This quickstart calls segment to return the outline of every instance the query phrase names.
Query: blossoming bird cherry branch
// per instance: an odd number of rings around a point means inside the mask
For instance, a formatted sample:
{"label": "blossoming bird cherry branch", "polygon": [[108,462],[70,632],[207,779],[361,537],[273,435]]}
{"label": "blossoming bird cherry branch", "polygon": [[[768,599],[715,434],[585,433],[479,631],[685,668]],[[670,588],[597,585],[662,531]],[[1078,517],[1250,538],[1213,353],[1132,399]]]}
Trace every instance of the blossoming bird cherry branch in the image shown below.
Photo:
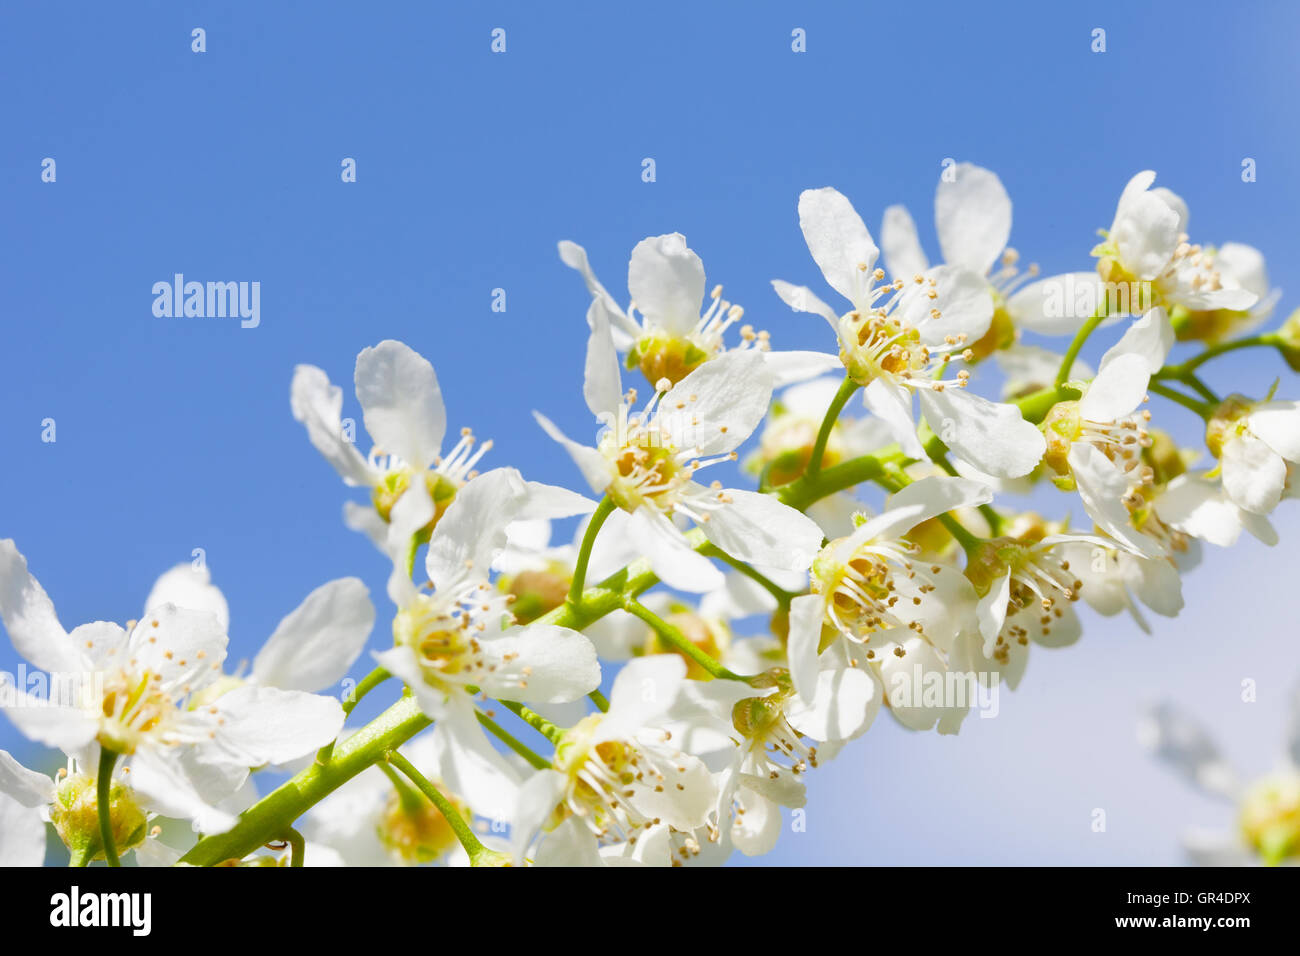
{"label": "blossoming bird cherry branch", "polygon": [[[781,809],[803,806],[806,773],[868,730],[882,709],[910,729],[956,733],[978,697],[927,692],[963,679],[1019,685],[1031,646],[1060,647],[1080,637],[1079,600],[1098,613],[1173,616],[1182,606],[1181,581],[1203,544],[1230,546],[1243,531],[1273,543],[1269,514],[1291,491],[1291,466],[1300,460],[1300,403],[1218,392],[1201,375],[1212,358],[1251,347],[1273,347],[1293,370],[1300,369],[1300,318],[1259,334],[1275,302],[1258,252],[1238,243],[1206,248],[1188,240],[1186,204],[1144,172],[1131,179],[1094,254],[1096,271],[1042,278],[1010,248],[1011,200],[993,172],[960,163],[935,191],[935,225],[944,261],[932,266],[905,208],[886,209],[879,246],[846,197],[829,187],[803,192],[798,222],[818,271],[848,306],[834,309],[809,288],[778,280],[772,286],[787,306],[825,321],[834,349],[779,352],[716,287],[707,296],[703,265],[679,234],[649,237],[631,252],[626,308],[599,280],[581,246],[559,244],[590,293],[583,399],[600,428],[586,445],[537,412],[538,423],[570,456],[593,496],[528,480],[511,466],[478,470],[490,446],[465,429],[444,453],[447,413],[433,365],[401,342],[384,341],[358,354],[354,386],[374,448],[364,457],[342,424],[343,392],[313,365],[294,371],[291,410],[345,483],[369,495],[344,507],[345,524],[367,536],[391,566],[392,638],[344,703],[318,694],[348,673],[368,641],[376,610],[357,579],[328,582],[285,618],[245,675],[224,673],[229,608],[208,577],[177,568],[159,580],[138,624],[87,625],[67,633],[12,542],[0,542],[0,616],[20,652],[51,672],[100,671],[106,683],[39,722],[23,706],[4,709],[24,733],[69,755],[67,770],[53,781],[0,753],[0,812],[25,827],[48,817],[76,860],[248,865],[288,849],[288,865],[331,858],[427,863],[458,853],[474,865],[703,862],[769,851],[781,831]],[[1150,395],[1188,409],[1204,422],[1208,471],[1161,429]],[[1009,496],[1049,480],[1088,516],[1082,532],[1012,504]],[[255,768],[284,765],[315,752],[314,761],[233,817],[227,810]],[[341,733],[358,702],[394,678],[403,685],[400,699],[353,733]],[[758,438],[741,471],[758,476],[758,491],[700,477],[739,457],[750,436]],[[164,844],[151,820],[185,818],[204,835],[183,853]],[[1080,356],[1099,332],[1128,320],[1094,372]],[[587,516],[572,545],[550,542],[552,520]],[[994,363],[1005,381],[998,401],[973,391]],[[471,827],[475,814],[509,824],[509,842]],[[873,486],[886,494],[879,511],[852,493]],[[623,384],[628,370],[646,378],[648,399]],[[1027,341],[1068,336],[1062,355]],[[737,638],[735,630],[765,616],[760,635]],[[1205,347],[1171,362],[1179,342]]]}

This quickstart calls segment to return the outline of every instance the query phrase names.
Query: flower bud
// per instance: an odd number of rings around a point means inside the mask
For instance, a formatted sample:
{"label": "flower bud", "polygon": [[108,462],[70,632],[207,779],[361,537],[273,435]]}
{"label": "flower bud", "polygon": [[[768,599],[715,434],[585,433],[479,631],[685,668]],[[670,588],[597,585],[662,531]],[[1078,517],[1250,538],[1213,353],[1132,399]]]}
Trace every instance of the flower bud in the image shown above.
{"label": "flower bud", "polygon": [[628,354],[627,363],[629,368],[639,368],[650,383],[655,384],[665,378],[674,385],[701,365],[709,356],[705,351],[688,339],[658,335],[647,335],[639,339]]}
{"label": "flower bud", "polygon": [[[65,776],[55,788],[55,796],[50,808],[50,820],[59,836],[69,850],[74,864],[83,865],[104,856],[99,821],[96,778],[82,773]],[[145,839],[147,822],[145,814],[136,803],[130,789],[114,778],[109,789],[109,813],[114,843],[119,855],[136,846]]]}
{"label": "flower bud", "polygon": [[1143,461],[1151,467],[1154,473],[1153,481],[1158,486],[1166,484],[1186,471],[1188,463],[1182,451],[1169,434],[1161,430],[1148,428],[1147,432],[1152,442],[1142,452]]}
{"label": "flower bud", "polygon": [[[390,797],[378,827],[381,843],[409,864],[429,863],[444,856],[458,841],[455,833],[441,811],[422,795],[412,791],[400,792],[395,791]],[[468,806],[439,785],[439,790],[467,823],[473,818]]]}
{"label": "flower bud", "polygon": [[1300,372],[1300,309],[1296,309],[1276,333],[1278,350],[1290,368],[1294,371]]}
{"label": "flower bud", "polygon": [[[695,646],[715,660],[720,660],[730,646],[731,636],[725,625],[720,622],[708,620],[691,611],[679,611],[665,617],[665,621],[676,628]],[[687,677],[694,680],[707,681],[713,678],[699,664],[671,645],[667,644],[656,632],[651,631],[645,645],[646,655],[676,653],[683,657],[687,665]]]}
{"label": "flower bud", "polygon": [[1246,841],[1262,855],[1265,863],[1275,865],[1300,854],[1300,776],[1293,773],[1278,773],[1262,779],[1251,787],[1244,797],[1240,820],[1241,831]]}
{"label": "flower bud", "polygon": [[498,588],[515,598],[509,607],[516,623],[521,625],[529,623],[565,603],[571,582],[569,570],[556,562],[546,568],[525,570],[510,576],[502,576],[498,582]]}

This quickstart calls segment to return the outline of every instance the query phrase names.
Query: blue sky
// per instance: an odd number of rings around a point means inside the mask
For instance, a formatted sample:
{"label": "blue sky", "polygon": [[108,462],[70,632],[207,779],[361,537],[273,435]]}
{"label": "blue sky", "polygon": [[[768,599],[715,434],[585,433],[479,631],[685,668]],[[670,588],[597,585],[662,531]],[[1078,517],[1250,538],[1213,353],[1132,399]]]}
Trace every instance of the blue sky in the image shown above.
{"label": "blue sky", "polygon": [[[8,4],[0,17],[0,221],[4,222],[0,536],[15,538],[67,623],[136,617],[155,576],[201,547],[232,608],[232,657],[251,656],[282,615],[324,580],[356,573],[370,584],[380,610],[376,647],[388,627],[382,558],[338,520],[344,489],[288,413],[292,367],[308,361],[348,384],[357,351],[384,338],[401,338],[435,362],[454,428],[466,425],[497,442],[487,464],[521,466],[530,478],[580,487],[577,473],[531,421],[537,407],[575,433],[589,424],[580,388],[586,293],[554,252],[560,238],[582,242],[609,288],[622,289],[628,251],[643,236],[680,230],[733,301],[781,347],[831,348],[821,320],[789,314],[768,287],[773,276],[822,286],[799,234],[794,206],[800,189],[832,184],[850,196],[874,230],[886,204],[907,202],[933,255],[931,200],[943,158],[973,161],[998,171],[1016,204],[1012,243],[1047,272],[1090,268],[1089,250],[1129,175],[1149,167],[1191,204],[1191,232],[1204,242],[1247,241],[1267,253],[1274,285],[1294,290],[1300,147],[1293,41],[1300,11],[1285,2],[1015,5],[768,3],[377,5],[236,3]],[[811,781],[808,833],[787,835],[767,862],[1176,862],[1175,822],[1224,823],[1225,815],[1146,762],[1133,741],[1139,701],[1166,696],[1202,711],[1252,771],[1264,770],[1281,745],[1284,684],[1300,673],[1290,594],[1275,588],[1300,521],[1282,514],[1283,545],[1210,554],[1189,588],[1188,612],[1147,639],[1125,622],[1094,623],[1077,648],[1039,654],[998,720],[973,721],[957,740],[921,737],[881,724]],[[180,271],[190,279],[261,282],[261,324],[153,317],[151,285]],[[1214,367],[1214,382],[1261,391],[1285,368],[1274,358],[1242,353]],[[1259,679],[1259,703],[1239,703],[1240,680]],[[1090,832],[1089,812],[1108,809],[1108,833]],[[342,158],[356,159],[358,182],[340,182]],[[207,52],[190,52],[192,28],[206,29]],[[507,52],[490,52],[490,31],[505,28]],[[1257,161],[1257,182],[1241,182],[1242,158]],[[43,158],[56,159],[57,182],[41,182]],[[792,29],[806,30],[807,52],[791,52]],[[490,310],[494,288],[506,289],[507,312]],[[1106,53],[1089,50],[1096,27],[1106,29]],[[57,442],[40,441],[45,418],[56,420]],[[656,182],[641,181],[644,158],[656,160]],[[0,669],[13,670],[18,658],[3,645]],[[22,748],[6,724],[0,747]]]}

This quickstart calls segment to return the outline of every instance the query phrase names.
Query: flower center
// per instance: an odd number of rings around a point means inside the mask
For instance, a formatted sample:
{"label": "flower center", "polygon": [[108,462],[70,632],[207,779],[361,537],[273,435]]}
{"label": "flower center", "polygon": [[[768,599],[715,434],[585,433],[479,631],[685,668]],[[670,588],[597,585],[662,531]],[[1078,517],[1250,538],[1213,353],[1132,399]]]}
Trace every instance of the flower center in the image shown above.
{"label": "flower center", "polygon": [[[459,440],[450,453],[435,460],[434,466],[422,474],[426,487],[435,507],[435,514],[428,524],[417,533],[420,543],[427,541],[434,527],[450,505],[461,487],[476,474],[474,467],[493,444],[490,440],[475,447],[476,440],[470,429],[463,429]],[[398,500],[409,487],[416,472],[395,455],[386,455],[377,448],[370,452],[370,465],[385,474],[372,488],[372,502],[377,512],[385,522],[390,522],[392,509]]]}
{"label": "flower center", "polygon": [[486,659],[479,637],[490,629],[497,631],[509,617],[510,595],[497,592],[484,582],[468,586],[456,600],[448,602],[426,594],[418,595],[412,603],[398,611],[393,622],[394,641],[397,646],[409,647],[415,652],[427,680],[433,684],[472,684],[493,665]]}
{"label": "flower center", "polygon": [[132,754],[147,735],[156,733],[165,738],[164,732],[177,711],[176,703],[164,688],[160,676],[147,671],[136,673],[126,669],[116,669],[105,673],[103,695],[101,705],[102,718],[98,738],[101,744],[119,753]]}
{"label": "flower center", "polygon": [[[828,557],[835,550],[835,542],[826,547],[812,568],[812,591],[827,595],[825,622],[850,639],[860,643],[876,631],[905,626],[919,634],[925,634],[919,621],[907,621],[894,610],[901,600],[917,607],[934,589],[933,576],[944,572],[941,565],[920,566],[911,559],[912,552],[919,550],[919,546],[877,542],[860,545],[848,560],[838,563]],[[919,580],[910,599],[899,592],[903,583]]]}

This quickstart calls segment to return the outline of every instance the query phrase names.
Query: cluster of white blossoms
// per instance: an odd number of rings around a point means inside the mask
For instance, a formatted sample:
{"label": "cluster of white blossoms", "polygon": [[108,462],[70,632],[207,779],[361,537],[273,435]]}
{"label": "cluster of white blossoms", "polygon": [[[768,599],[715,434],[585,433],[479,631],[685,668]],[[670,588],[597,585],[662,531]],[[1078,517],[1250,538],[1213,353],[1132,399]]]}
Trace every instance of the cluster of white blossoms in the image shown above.
{"label": "cluster of white blossoms", "polygon": [[[1090,270],[1043,278],[1010,247],[1012,203],[995,173],[964,163],[945,170],[934,203],[941,263],[931,265],[907,210],[887,208],[878,244],[847,198],[830,187],[803,192],[797,218],[815,265],[844,303],[833,307],[808,286],[773,281],[779,300],[830,325],[819,351],[780,351],[707,281],[701,260],[678,233],[644,239],[631,251],[626,307],[598,279],[582,246],[562,241],[558,251],[590,292],[583,398],[594,423],[569,408],[562,390],[537,423],[571,457],[582,491],[539,483],[466,428],[452,444],[435,367],[407,344],[384,340],[356,356],[355,393],[373,447],[359,450],[341,390],[317,367],[300,365],[292,378],[291,412],[346,484],[367,493],[343,506],[344,523],[368,536],[391,567],[379,638],[370,594],[354,577],[323,584],[284,619],[248,669],[225,667],[229,610],[205,569],[182,566],[161,577],[134,623],[89,622],[68,632],[12,541],[0,541],[0,616],[18,653],[50,676],[50,698],[0,687],[0,707],[24,736],[65,754],[66,766],[51,778],[0,752],[0,863],[40,863],[50,821],[74,862],[210,865],[707,865],[770,851],[817,769],[885,714],[912,730],[953,734],[990,691],[1020,684],[1032,646],[1066,646],[1081,637],[1080,599],[1099,615],[1177,615],[1183,579],[1203,546],[1230,547],[1243,531],[1274,544],[1269,514],[1290,491],[1300,452],[1300,406],[1261,376],[1222,396],[1204,376],[1206,363],[1231,350],[1270,349],[1300,370],[1300,318],[1261,333],[1275,303],[1260,254],[1244,244],[1193,244],[1186,203],[1143,171],[1125,186]],[[1244,840],[1275,862],[1300,854],[1294,780],[1244,823]],[[344,728],[361,697],[402,684],[396,702],[366,724]],[[1180,447],[1167,428],[1177,415],[1204,431],[1203,448]],[[374,669],[341,697],[326,695],[367,651]],[[1094,335],[1109,344],[1094,372],[1079,356]],[[576,518],[573,538],[552,542],[553,522]],[[758,311],[783,316],[774,298]]]}

